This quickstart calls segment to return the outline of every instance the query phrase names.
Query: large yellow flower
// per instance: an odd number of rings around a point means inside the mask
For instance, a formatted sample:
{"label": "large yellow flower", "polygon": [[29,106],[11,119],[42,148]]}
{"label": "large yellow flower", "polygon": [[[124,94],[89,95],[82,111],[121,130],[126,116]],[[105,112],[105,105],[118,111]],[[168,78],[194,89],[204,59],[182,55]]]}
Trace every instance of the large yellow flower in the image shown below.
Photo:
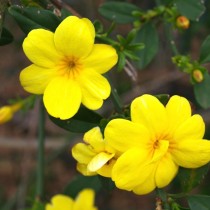
{"label": "large yellow flower", "polygon": [[83,210],[81,209],[90,210],[97,210],[98,208],[94,206],[94,200],[95,194],[93,190],[91,189],[85,189],[80,192],[75,200],[75,201],[71,198],[65,195],[61,195],[61,194],[56,195],[51,199],[51,203],[46,205],[46,210]]}
{"label": "large yellow flower", "polygon": [[110,94],[110,86],[106,78],[101,75],[111,69],[116,63],[118,58],[115,49],[108,45],[104,44],[94,44],[95,32],[93,24],[88,19],[84,18],[81,19],[74,16],[70,16],[63,20],[54,33],[44,29],[36,29],[31,31],[23,42],[23,48],[25,53],[33,64],[23,70],[20,75],[20,81],[24,89],[30,93],[39,94],[44,94],[43,100],[46,108],[49,114],[57,118],[63,119],[67,119],[75,115],[79,108],[81,103],[90,109],[95,110],[101,107],[104,99],[106,99]]}
{"label": "large yellow flower", "polygon": [[116,162],[112,170],[112,178],[118,188],[132,191],[137,194],[145,194],[150,192],[157,187],[160,188],[164,187],[170,183],[177,173],[179,166],[187,168],[195,168],[203,166],[210,161],[210,141],[202,139],[204,134],[205,126],[202,117],[197,114],[191,116],[191,108],[189,103],[185,98],[178,96],[171,97],[165,108],[156,97],[149,95],[144,95],[135,99],[131,105],[131,121],[123,119],[115,119],[109,122],[105,130],[105,139],[109,145],[123,153]]}
{"label": "large yellow flower", "polygon": [[96,127],[92,129],[85,133],[84,138],[83,138],[85,143],[77,143],[72,149],[72,154],[74,158],[78,161],[77,166],[77,170],[83,174],[84,175],[89,176],[99,174],[106,177],[111,177],[111,172],[114,164],[115,164],[117,155],[115,150],[108,145],[106,143],[103,138],[102,134],[99,127]]}

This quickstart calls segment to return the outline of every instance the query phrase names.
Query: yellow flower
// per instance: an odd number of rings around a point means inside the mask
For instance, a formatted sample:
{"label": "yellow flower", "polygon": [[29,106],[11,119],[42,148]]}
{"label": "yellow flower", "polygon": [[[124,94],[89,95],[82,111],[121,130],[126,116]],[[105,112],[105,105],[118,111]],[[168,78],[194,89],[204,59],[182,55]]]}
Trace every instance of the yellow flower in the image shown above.
{"label": "yellow flower", "polygon": [[115,152],[112,148],[108,146],[104,140],[101,132],[99,127],[96,127],[92,129],[85,133],[84,138],[85,143],[79,143],[75,145],[72,149],[72,154],[74,158],[78,161],[77,166],[77,170],[81,172],[84,175],[89,176],[99,174],[106,177],[111,177],[111,171],[113,166],[116,161],[115,156]]}
{"label": "yellow flower", "polygon": [[94,44],[95,32],[93,24],[88,19],[84,18],[81,19],[71,15],[62,21],[54,33],[44,29],[36,29],[31,31],[23,42],[23,48],[26,55],[33,64],[23,70],[20,75],[20,81],[24,89],[30,93],[39,94],[44,94],[43,98],[45,106],[49,114],[56,118],[67,119],[75,115],[79,108],[81,103],[90,109],[95,110],[101,107],[104,99],[108,98],[110,94],[110,85],[105,77],[101,75],[111,69],[116,63],[118,58],[115,49],[108,45],[104,44]]}
{"label": "yellow flower", "polygon": [[0,124],[3,124],[11,120],[15,112],[17,112],[22,106],[22,104],[20,103],[14,103],[16,104],[4,106],[0,108]]}
{"label": "yellow flower", "polygon": [[137,194],[145,194],[150,192],[157,187],[160,188],[164,187],[170,183],[177,173],[179,166],[186,168],[195,168],[203,166],[210,161],[210,141],[202,139],[205,131],[205,126],[202,117],[197,114],[191,116],[191,108],[189,102],[185,98],[178,96],[171,97],[165,108],[156,97],[146,94],[135,99],[131,105],[131,121],[123,119],[115,119],[109,122],[105,130],[105,139],[109,145],[123,153],[116,162],[112,170],[112,178],[118,188],[131,191]]}
{"label": "yellow flower", "polygon": [[94,199],[95,195],[93,190],[91,189],[85,189],[80,192],[75,200],[75,201],[71,198],[65,195],[61,195],[61,194],[56,195],[51,199],[51,203],[46,205],[46,206],[45,210],[83,210],[81,209],[90,210],[97,210],[98,208],[94,206]]}

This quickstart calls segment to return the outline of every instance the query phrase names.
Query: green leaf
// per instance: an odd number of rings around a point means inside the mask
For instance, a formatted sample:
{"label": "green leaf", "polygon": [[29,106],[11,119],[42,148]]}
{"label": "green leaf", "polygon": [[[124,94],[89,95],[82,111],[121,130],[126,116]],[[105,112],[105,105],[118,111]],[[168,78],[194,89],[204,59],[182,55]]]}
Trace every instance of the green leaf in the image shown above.
{"label": "green leaf", "polygon": [[3,27],[2,30],[0,40],[0,46],[9,44],[10,43],[13,41],[13,36],[7,29]]}
{"label": "green leaf", "polygon": [[66,186],[64,190],[64,194],[68,195],[73,198],[75,198],[79,192],[85,188],[91,188],[96,192],[98,192],[102,187],[101,182],[98,177],[99,176],[87,176],[79,175],[74,179]]}
{"label": "green leaf", "polygon": [[83,133],[89,130],[94,127],[98,126],[102,117],[98,114],[97,113],[86,108],[82,106],[79,110],[77,114],[73,117],[67,120],[61,120],[57,118],[50,116],[50,118],[52,121],[53,122],[60,127],[69,131],[74,132]]}
{"label": "green leaf", "polygon": [[136,63],[139,68],[145,68],[152,60],[156,54],[158,50],[159,45],[159,41],[157,32],[153,24],[149,23],[147,23],[138,31],[136,36],[134,40],[134,43],[142,43],[146,46],[141,51],[137,51],[135,54],[139,57],[139,61],[137,62]]}
{"label": "green leaf", "polygon": [[124,67],[126,63],[126,58],[124,53],[120,51],[118,53],[118,60],[117,67],[118,71],[121,71]]}
{"label": "green leaf", "polygon": [[182,188],[184,192],[188,192],[192,190],[195,187],[199,185],[204,178],[204,177],[207,173],[209,168],[209,166],[208,164],[196,169],[179,168],[179,174],[178,172],[177,179],[178,179],[180,184],[181,184],[181,188]]}
{"label": "green leaf", "polygon": [[157,94],[159,95],[155,95],[155,96],[164,106],[168,103],[170,96],[171,95],[165,94]]}
{"label": "green leaf", "polygon": [[209,51],[210,47],[210,34],[204,41],[202,44],[200,52],[200,57],[199,59],[200,63],[206,63],[210,62],[210,49]]}
{"label": "green leaf", "polygon": [[188,196],[187,200],[191,210],[210,210],[210,196],[204,195],[190,195],[192,196]]}
{"label": "green leaf", "polygon": [[61,20],[51,11],[34,7],[28,7],[22,8],[18,6],[10,6],[8,10],[9,12],[14,18],[17,22],[20,27],[25,34],[29,33],[32,29],[43,28],[48,29],[52,31],[55,31]]}
{"label": "green leaf", "polygon": [[108,1],[110,2],[106,2],[99,7],[99,12],[102,16],[111,21],[115,21],[117,23],[124,24],[128,23],[132,23],[137,20],[138,20],[138,18],[133,16],[132,13],[134,11],[140,10],[138,7],[132,4],[124,2],[120,2]]}
{"label": "green leaf", "polygon": [[204,79],[201,83],[197,83],[193,86],[194,88],[194,92],[196,100],[201,107],[204,108],[209,108],[210,106],[210,96],[209,98],[210,92],[210,74],[209,76],[208,72],[204,72]]}
{"label": "green leaf", "polygon": [[179,12],[183,15],[192,20],[194,20],[198,21],[200,17],[201,17],[205,10],[204,1],[200,0],[174,0],[175,5],[176,5]]}

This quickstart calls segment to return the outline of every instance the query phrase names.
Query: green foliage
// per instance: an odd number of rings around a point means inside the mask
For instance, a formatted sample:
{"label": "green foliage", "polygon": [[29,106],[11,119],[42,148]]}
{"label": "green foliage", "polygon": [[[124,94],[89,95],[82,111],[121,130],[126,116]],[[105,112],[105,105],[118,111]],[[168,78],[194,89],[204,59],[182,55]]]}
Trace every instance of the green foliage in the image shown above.
{"label": "green foliage", "polygon": [[136,36],[134,40],[134,43],[143,43],[145,46],[143,50],[137,52],[136,55],[137,56],[140,58],[136,63],[139,68],[145,68],[152,60],[157,53],[159,45],[159,41],[157,32],[153,24],[149,22],[149,23],[146,24],[142,26],[142,28],[138,31]]}
{"label": "green foliage", "polygon": [[209,165],[206,165],[196,169],[192,169],[180,168],[178,173],[177,178],[178,179],[181,186],[182,191],[185,192],[189,192],[194,188],[198,186],[204,178],[208,171],[209,167]]}
{"label": "green foliage", "polygon": [[51,11],[35,7],[28,7],[22,8],[18,6],[10,6],[8,10],[11,15],[12,15],[19,25],[23,32],[27,34],[28,33],[33,29],[42,28],[48,29],[52,31],[54,31],[59,24],[61,20]]}
{"label": "green foliage", "polygon": [[204,1],[200,0],[174,0],[175,5],[176,5],[179,12],[183,15],[192,20],[194,20],[198,21],[201,16],[204,12],[205,10]]}
{"label": "green foliage", "polygon": [[197,83],[193,86],[194,90],[195,97],[197,102],[198,102],[201,107],[205,108],[209,108],[210,106],[210,99],[209,95],[210,91],[210,74],[209,76],[208,72],[205,72],[203,76],[204,76],[204,80],[202,82],[198,83]]}
{"label": "green foliage", "polygon": [[199,62],[203,64],[206,63],[210,62],[210,49],[209,51],[210,47],[210,36],[208,36],[204,41],[202,44],[200,51],[200,55]]}
{"label": "green foliage", "polygon": [[188,203],[190,207],[190,210],[209,210],[210,208],[210,196],[204,195],[191,195],[189,196],[188,197]]}
{"label": "green foliage", "polygon": [[133,23],[133,22],[138,19],[134,16],[131,15],[135,11],[140,11],[140,9],[136,6],[132,4],[124,2],[118,2],[110,1],[102,4],[99,9],[99,12],[102,16],[111,21],[115,21],[115,22],[120,24]]}
{"label": "green foliage", "polygon": [[3,27],[2,30],[0,38],[0,46],[9,44],[10,43],[13,41],[13,36],[7,29]]}
{"label": "green foliage", "polygon": [[70,119],[66,120],[61,120],[57,118],[50,116],[50,119],[57,125],[62,128],[72,132],[84,133],[85,132],[96,126],[98,126],[102,118],[100,115],[95,112],[88,109],[82,106],[79,110],[75,116]]}

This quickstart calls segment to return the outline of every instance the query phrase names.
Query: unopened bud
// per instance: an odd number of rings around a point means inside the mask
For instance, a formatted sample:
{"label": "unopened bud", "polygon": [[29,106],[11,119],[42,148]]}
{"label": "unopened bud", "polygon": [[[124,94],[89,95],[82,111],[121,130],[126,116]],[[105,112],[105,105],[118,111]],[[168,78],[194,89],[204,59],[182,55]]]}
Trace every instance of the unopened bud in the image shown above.
{"label": "unopened bud", "polygon": [[197,69],[192,72],[192,76],[195,81],[199,83],[203,81],[203,73],[198,69]]}
{"label": "unopened bud", "polygon": [[15,112],[17,112],[22,107],[22,103],[16,103],[16,104],[4,106],[2,107],[0,107],[0,125],[5,123],[11,120]]}
{"label": "unopened bud", "polygon": [[179,28],[184,29],[188,29],[190,24],[190,22],[188,18],[184,16],[179,16],[178,18],[177,16],[176,22],[176,26]]}

